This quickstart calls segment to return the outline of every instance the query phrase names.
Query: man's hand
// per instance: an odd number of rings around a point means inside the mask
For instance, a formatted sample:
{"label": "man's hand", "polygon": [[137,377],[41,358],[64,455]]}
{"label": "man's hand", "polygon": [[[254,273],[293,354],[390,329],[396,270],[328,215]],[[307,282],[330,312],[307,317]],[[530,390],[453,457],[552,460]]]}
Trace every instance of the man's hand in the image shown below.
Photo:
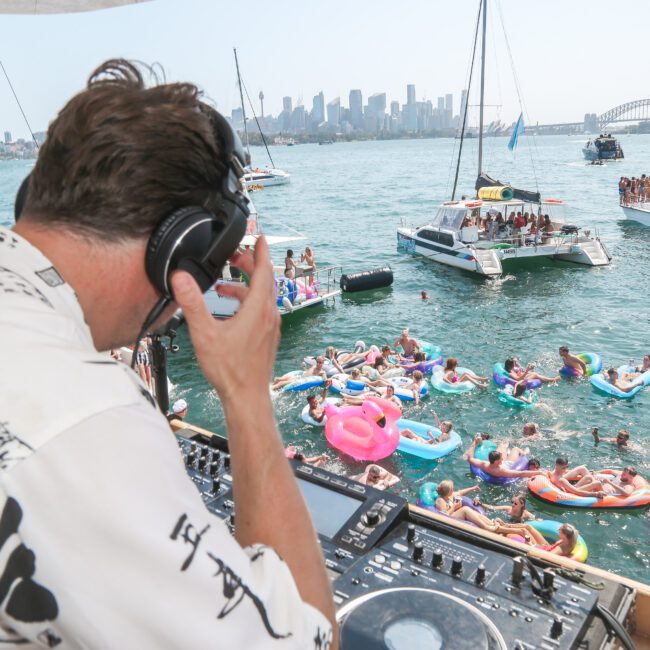
{"label": "man's hand", "polygon": [[235,397],[246,392],[250,395],[267,395],[280,335],[280,316],[276,306],[275,283],[268,247],[264,237],[259,237],[253,254],[238,252],[230,260],[251,278],[250,287],[240,284],[218,285],[219,295],[237,298],[242,306],[232,318],[222,321],[215,320],[210,313],[197,284],[189,273],[177,270],[172,277],[172,285],[175,301],[184,313],[199,364],[208,381],[217,391],[226,409]]}

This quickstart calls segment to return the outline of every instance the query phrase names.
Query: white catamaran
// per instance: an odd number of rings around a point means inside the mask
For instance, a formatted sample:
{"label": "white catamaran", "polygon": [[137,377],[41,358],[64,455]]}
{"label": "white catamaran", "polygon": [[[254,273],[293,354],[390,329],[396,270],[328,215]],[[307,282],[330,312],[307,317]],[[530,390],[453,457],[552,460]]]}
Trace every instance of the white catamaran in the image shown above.
{"label": "white catamaran", "polygon": [[[551,258],[593,266],[609,265],[611,257],[599,237],[566,221],[564,201],[556,199],[542,200],[539,193],[515,189],[491,178],[482,172],[485,59],[487,12],[487,0],[483,0],[479,12],[473,49],[475,53],[478,39],[478,20],[482,17],[482,48],[478,158],[477,197],[471,200],[454,201],[467,118],[468,102],[465,103],[452,199],[440,205],[434,217],[423,225],[408,224],[403,218],[397,230],[397,247],[437,262],[483,275],[500,275],[503,271],[503,265],[518,259]],[[514,142],[523,128],[521,118],[515,127]],[[471,85],[472,56],[468,89]]]}

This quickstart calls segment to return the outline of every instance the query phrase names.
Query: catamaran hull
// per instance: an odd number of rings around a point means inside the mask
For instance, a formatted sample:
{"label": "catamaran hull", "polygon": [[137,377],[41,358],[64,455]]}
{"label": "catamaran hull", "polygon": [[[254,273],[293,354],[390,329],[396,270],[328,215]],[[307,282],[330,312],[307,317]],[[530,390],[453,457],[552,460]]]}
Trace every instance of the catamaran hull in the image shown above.
{"label": "catamaran hull", "polygon": [[398,229],[398,248],[415,255],[419,255],[437,262],[486,276],[503,274],[503,266],[517,260],[529,260],[537,258],[548,258],[592,266],[605,266],[611,261],[611,257],[601,241],[597,238],[578,243],[536,245],[496,249],[475,247],[464,245],[460,242],[455,242],[455,247],[452,249],[438,245],[429,244],[409,235],[406,229]]}
{"label": "catamaran hull", "polygon": [[278,171],[271,172],[256,172],[245,174],[243,178],[246,187],[258,186],[267,187],[286,184],[290,182],[290,174]]}
{"label": "catamaran hull", "polygon": [[623,213],[627,219],[636,221],[646,226],[650,227],[650,207],[649,203],[644,205],[648,205],[648,208],[632,207],[626,206],[622,206]]}

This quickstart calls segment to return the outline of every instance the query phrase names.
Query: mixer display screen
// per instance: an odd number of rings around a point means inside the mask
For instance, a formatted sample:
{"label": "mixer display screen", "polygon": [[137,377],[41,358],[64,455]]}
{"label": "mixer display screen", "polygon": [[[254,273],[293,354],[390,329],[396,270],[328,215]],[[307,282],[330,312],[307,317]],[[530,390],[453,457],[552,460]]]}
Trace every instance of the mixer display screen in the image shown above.
{"label": "mixer display screen", "polygon": [[325,489],[320,485],[298,478],[297,481],[311,515],[313,523],[318,533],[330,539],[334,537],[344,524],[360,506],[361,501],[341,493]]}

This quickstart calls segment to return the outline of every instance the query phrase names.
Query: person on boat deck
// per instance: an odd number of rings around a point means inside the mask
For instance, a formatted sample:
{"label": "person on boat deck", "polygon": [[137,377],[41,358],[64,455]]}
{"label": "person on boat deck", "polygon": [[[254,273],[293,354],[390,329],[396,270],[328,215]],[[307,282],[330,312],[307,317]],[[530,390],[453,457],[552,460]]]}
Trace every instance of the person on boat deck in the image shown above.
{"label": "person on boat deck", "polygon": [[457,383],[467,381],[481,388],[488,388],[488,378],[480,377],[472,372],[470,371],[466,371],[461,375],[459,376],[456,369],[459,361],[453,357],[447,359],[443,374],[443,381],[452,385]]}
{"label": "person on boat deck", "polygon": [[543,472],[540,470],[514,470],[509,467],[504,467],[503,462],[513,463],[517,461],[521,455],[525,455],[525,450],[515,447],[508,449],[507,444],[499,446],[497,450],[491,451],[488,456],[488,460],[481,460],[474,458],[475,448],[484,441],[481,434],[477,434],[472,442],[466,455],[470,464],[481,469],[487,474],[494,477],[511,478],[522,478],[535,476]]}
{"label": "person on boat deck", "polygon": [[505,512],[509,518],[510,522],[518,524],[537,519],[534,514],[526,509],[526,497],[522,495],[516,495],[512,497],[511,505],[492,505],[484,503],[477,499],[474,500],[475,505],[480,505],[486,510],[498,512]]}
{"label": "person on boat deck", "polygon": [[395,475],[375,464],[371,464],[366,467],[363,473],[350,477],[354,480],[365,485],[373,486],[377,489],[384,490],[398,483],[401,480]]}
{"label": "person on boat deck", "polygon": [[313,277],[316,272],[316,265],[313,250],[310,246],[307,246],[303,254],[301,254],[300,261],[305,263],[306,265],[310,267],[310,271],[307,272],[309,285],[311,286],[313,283]]}
{"label": "person on boat deck", "polygon": [[632,493],[642,485],[642,480],[635,467],[629,466],[620,471],[614,470],[615,479],[613,479],[604,474],[592,473],[579,480],[576,486],[589,493],[590,496],[596,495],[600,497],[607,495],[612,495],[625,496]]}
{"label": "person on boat deck", "polygon": [[316,395],[308,395],[306,399],[309,406],[308,414],[315,422],[321,423],[325,417],[324,404],[327,397],[328,391],[331,385],[331,381],[327,381],[325,387],[320,396]]}
{"label": "person on boat deck", "polygon": [[624,429],[618,430],[616,437],[606,437],[604,438],[600,437],[598,427],[593,427],[591,433],[594,439],[595,444],[597,445],[602,442],[614,445],[620,449],[629,447],[630,432]]}
{"label": "person on boat deck", "polygon": [[643,380],[632,381],[631,383],[626,383],[619,379],[619,374],[616,368],[611,367],[606,371],[608,383],[615,387],[619,390],[625,393],[628,393],[632,391],[638,386],[643,384]]}
{"label": "person on boat deck", "polygon": [[549,383],[559,381],[561,377],[557,375],[553,377],[548,377],[534,371],[534,364],[528,363],[525,369],[520,366],[516,358],[510,356],[504,363],[505,370],[508,377],[516,381],[530,381],[536,379],[544,383]]}
{"label": "person on boat deck", "polygon": [[554,231],[554,227],[548,214],[544,214],[544,224],[543,231],[546,233],[553,233]]}
{"label": "person on boat deck", "polygon": [[[319,376],[323,378],[323,380],[327,381],[327,376],[324,369],[324,364],[325,360],[323,356],[318,356],[314,365],[304,370],[300,376],[304,377],[311,376]],[[274,378],[271,388],[275,391],[292,382],[297,380],[300,377],[288,372],[287,374]]]}
{"label": "person on boat deck", "polygon": [[568,346],[561,346],[559,349],[559,354],[562,359],[564,366],[571,369],[574,369],[578,375],[583,376],[587,374],[587,364],[580,358],[570,353]]}
{"label": "person on boat deck", "polygon": [[[27,290],[0,293],[0,332],[4,345],[0,378],[0,418],[7,428],[0,474],[3,549],[0,570],[4,578],[0,622],[4,647],[115,648],[337,648],[338,634],[331,589],[314,525],[284,451],[269,390],[280,333],[273,268],[266,239],[260,236],[252,253],[238,252],[235,234],[244,229],[249,210],[241,182],[246,158],[236,133],[193,83],[160,83],[161,70],[116,58],[93,70],[86,85],[55,116],[16,202],[17,221],[11,230],[0,225],[0,267],[5,275],[20,277]],[[181,308],[198,363],[226,416],[236,518],[233,535],[221,519],[208,511],[180,459],[177,439],[136,372],[107,358],[106,352],[137,342],[141,331],[161,328]],[[220,286],[220,294],[239,299],[240,307],[232,319],[214,320],[196,278],[185,270],[217,247],[235,263],[252,282]],[[208,238],[192,239],[193,227],[206,222]],[[234,229],[224,240],[227,224]]]}
{"label": "person on boat deck", "polygon": [[400,345],[403,351],[403,356],[408,357],[412,356],[414,352],[420,349],[420,346],[415,338],[411,337],[408,327],[402,330],[399,338],[393,343],[393,347]]}
{"label": "person on boat deck", "polygon": [[465,216],[461,225],[461,228],[471,227],[473,224],[472,225],[472,220],[469,215],[465,215]]}
{"label": "person on boat deck", "polygon": [[[598,494],[595,494],[593,489],[591,490],[584,489],[579,486],[579,482],[584,479],[591,476],[591,473],[586,466],[582,465],[569,470],[569,463],[567,458],[563,457],[557,457],[555,463],[555,467],[553,471],[544,472],[552,484],[559,489],[566,492],[580,496],[604,496],[604,491],[600,490]],[[571,481],[578,481],[575,485]]]}
{"label": "person on boat deck", "polygon": [[476,509],[478,502],[474,508],[463,504],[462,497],[480,490],[478,485],[456,491],[452,480],[445,479],[441,481],[437,488],[438,497],[435,502],[435,506],[440,512],[458,520],[471,523],[484,530],[503,535],[516,534],[526,534],[527,530],[523,524],[507,524],[497,519],[493,521]]}
{"label": "person on boat deck", "polygon": [[288,249],[286,253],[284,275],[289,279],[294,280],[296,276],[296,264],[294,258],[293,260],[294,252],[292,249]]}

